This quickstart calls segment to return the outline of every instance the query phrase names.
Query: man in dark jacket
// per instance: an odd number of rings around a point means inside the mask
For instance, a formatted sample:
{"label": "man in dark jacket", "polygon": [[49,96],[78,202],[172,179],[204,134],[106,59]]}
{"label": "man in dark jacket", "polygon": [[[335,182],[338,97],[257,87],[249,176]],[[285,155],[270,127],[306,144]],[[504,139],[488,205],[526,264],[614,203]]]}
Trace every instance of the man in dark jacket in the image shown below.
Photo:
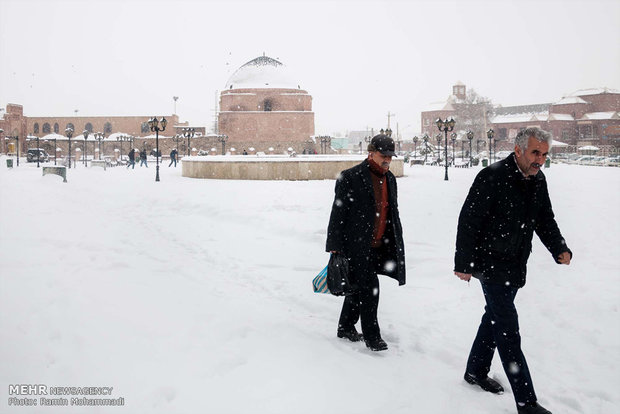
{"label": "man in dark jacket", "polygon": [[135,149],[132,148],[128,154],[129,162],[127,165],[127,169],[131,166],[133,170],[135,167]]}
{"label": "man in dark jacket", "polygon": [[144,165],[148,168],[147,160],[147,156],[146,149],[144,148],[140,151],[139,156],[140,154],[140,166],[141,168],[143,164]]}
{"label": "man in dark jacket", "polygon": [[465,374],[466,381],[492,393],[504,393],[501,385],[488,376],[494,352],[497,348],[516,401],[518,414],[551,414],[538,404],[527,363],[521,350],[518,317],[514,302],[518,289],[524,286],[526,279],[526,266],[531,250],[534,231],[558,264],[570,264],[572,253],[566,244],[555,221],[544,174],[540,170],[546,159],[552,140],[550,134],[538,128],[532,127],[519,132],[515,140],[515,151],[505,159],[482,170],[475,179],[460,213],[457,235],[454,272],[460,279],[469,281],[472,276],[480,280],[486,303],[485,311],[470,353]]}
{"label": "man in dark jacket", "polygon": [[174,162],[175,169],[177,165],[177,151],[174,147],[170,153],[170,159],[169,168]]}
{"label": "man in dark jacket", "polygon": [[[336,254],[342,254],[348,259],[350,267],[350,282],[358,287],[356,293],[345,297],[336,336],[356,342],[364,339],[367,346],[374,351],[387,350],[387,345],[381,337],[377,316],[379,297],[379,288],[378,273],[387,275],[396,279],[400,285],[405,285],[405,267],[404,246],[397,202],[397,188],[395,176],[388,169],[394,153],[394,141],[388,136],[382,134],[374,137],[368,147],[369,155],[362,163],[341,173],[336,182],[335,197],[329,222],[326,247],[326,251]],[[363,336],[357,332],[355,325],[360,318]]]}

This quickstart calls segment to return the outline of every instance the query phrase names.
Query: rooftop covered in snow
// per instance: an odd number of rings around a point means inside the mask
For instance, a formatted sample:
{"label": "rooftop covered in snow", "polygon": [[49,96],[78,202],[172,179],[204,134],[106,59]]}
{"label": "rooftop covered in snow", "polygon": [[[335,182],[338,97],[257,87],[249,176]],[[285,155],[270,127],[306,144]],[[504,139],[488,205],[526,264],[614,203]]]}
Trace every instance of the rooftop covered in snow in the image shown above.
{"label": "rooftop covered in snow", "polygon": [[256,58],[242,65],[229,79],[226,85],[226,90],[235,89],[281,88],[286,89],[301,89],[299,81],[291,74],[286,66],[277,60],[264,55]]}

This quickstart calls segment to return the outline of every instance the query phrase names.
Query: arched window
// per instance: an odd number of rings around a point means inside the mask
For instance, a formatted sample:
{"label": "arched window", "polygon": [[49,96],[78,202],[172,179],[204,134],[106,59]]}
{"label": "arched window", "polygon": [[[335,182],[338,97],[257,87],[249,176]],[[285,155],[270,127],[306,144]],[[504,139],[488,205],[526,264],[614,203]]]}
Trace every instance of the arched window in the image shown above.
{"label": "arched window", "polygon": [[39,132],[39,124],[37,123],[35,123],[33,127],[33,132],[34,134],[38,134]]}
{"label": "arched window", "polygon": [[149,131],[149,126],[147,122],[143,122],[141,126],[141,133],[148,133]]}
{"label": "arched window", "polygon": [[112,133],[112,126],[110,122],[106,122],[104,125],[104,134],[108,135]]}
{"label": "arched window", "polygon": [[54,132],[54,133],[58,134],[59,132],[59,124],[57,123],[55,123],[53,128]]}
{"label": "arched window", "polygon": [[265,99],[265,100],[263,103],[263,107],[264,111],[272,111],[273,102],[269,99]]}
{"label": "arched window", "polygon": [[93,131],[93,127],[91,123],[89,121],[87,124],[86,122],[84,129],[89,132],[92,133]]}
{"label": "arched window", "polygon": [[49,134],[51,131],[51,127],[49,123],[44,123],[43,125],[42,132],[45,134]]}
{"label": "arched window", "polygon": [[75,131],[75,128],[73,123],[69,123],[66,125],[66,129],[71,129]]}

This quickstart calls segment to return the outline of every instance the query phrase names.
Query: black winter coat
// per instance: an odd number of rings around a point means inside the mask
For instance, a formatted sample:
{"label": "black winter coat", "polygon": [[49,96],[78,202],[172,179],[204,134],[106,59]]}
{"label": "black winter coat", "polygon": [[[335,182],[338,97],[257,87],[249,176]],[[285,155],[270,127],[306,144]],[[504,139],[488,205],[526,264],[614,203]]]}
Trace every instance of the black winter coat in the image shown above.
{"label": "black winter coat", "polygon": [[533,232],[535,231],[556,262],[560,254],[567,251],[572,255],[555,221],[544,174],[540,171],[533,177],[526,179],[519,170],[513,153],[506,158],[482,170],[477,176],[470,190],[459,216],[455,258],[455,271],[470,274],[484,281],[517,287],[523,287],[526,281],[526,266],[532,247]]}
{"label": "black winter coat", "polygon": [[[334,201],[329,222],[326,246],[326,251],[340,251],[351,261],[353,266],[358,267],[367,266],[371,252],[376,209],[370,167],[367,159],[360,164],[342,172],[336,181]],[[406,280],[404,247],[401,224],[398,211],[396,178],[389,170],[386,175],[388,190],[389,213],[388,214],[381,259],[383,263],[390,261],[394,266],[388,266],[388,270],[381,272],[399,281],[399,285],[404,285]]]}

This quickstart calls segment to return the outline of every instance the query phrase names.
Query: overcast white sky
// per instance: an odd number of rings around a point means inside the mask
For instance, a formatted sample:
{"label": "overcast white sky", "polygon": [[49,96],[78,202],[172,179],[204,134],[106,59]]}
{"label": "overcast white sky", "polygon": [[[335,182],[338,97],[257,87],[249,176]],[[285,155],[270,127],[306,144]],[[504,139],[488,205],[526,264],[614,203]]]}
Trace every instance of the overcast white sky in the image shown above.
{"label": "overcast white sky", "polygon": [[398,123],[403,138],[409,139],[419,130],[420,114],[430,103],[447,98],[455,81],[461,81],[497,104],[507,105],[552,102],[578,89],[604,86],[620,90],[620,0],[366,1],[196,1],[130,0],[116,1],[0,0],[0,104],[21,103],[27,116],[72,116],[77,108],[79,115],[168,115],[174,112],[173,96],[178,96],[177,111],[182,121],[211,126],[216,97],[236,68],[263,53],[279,60],[298,76],[300,85],[312,95],[317,135],[386,127],[388,110],[395,114],[391,129]]}

